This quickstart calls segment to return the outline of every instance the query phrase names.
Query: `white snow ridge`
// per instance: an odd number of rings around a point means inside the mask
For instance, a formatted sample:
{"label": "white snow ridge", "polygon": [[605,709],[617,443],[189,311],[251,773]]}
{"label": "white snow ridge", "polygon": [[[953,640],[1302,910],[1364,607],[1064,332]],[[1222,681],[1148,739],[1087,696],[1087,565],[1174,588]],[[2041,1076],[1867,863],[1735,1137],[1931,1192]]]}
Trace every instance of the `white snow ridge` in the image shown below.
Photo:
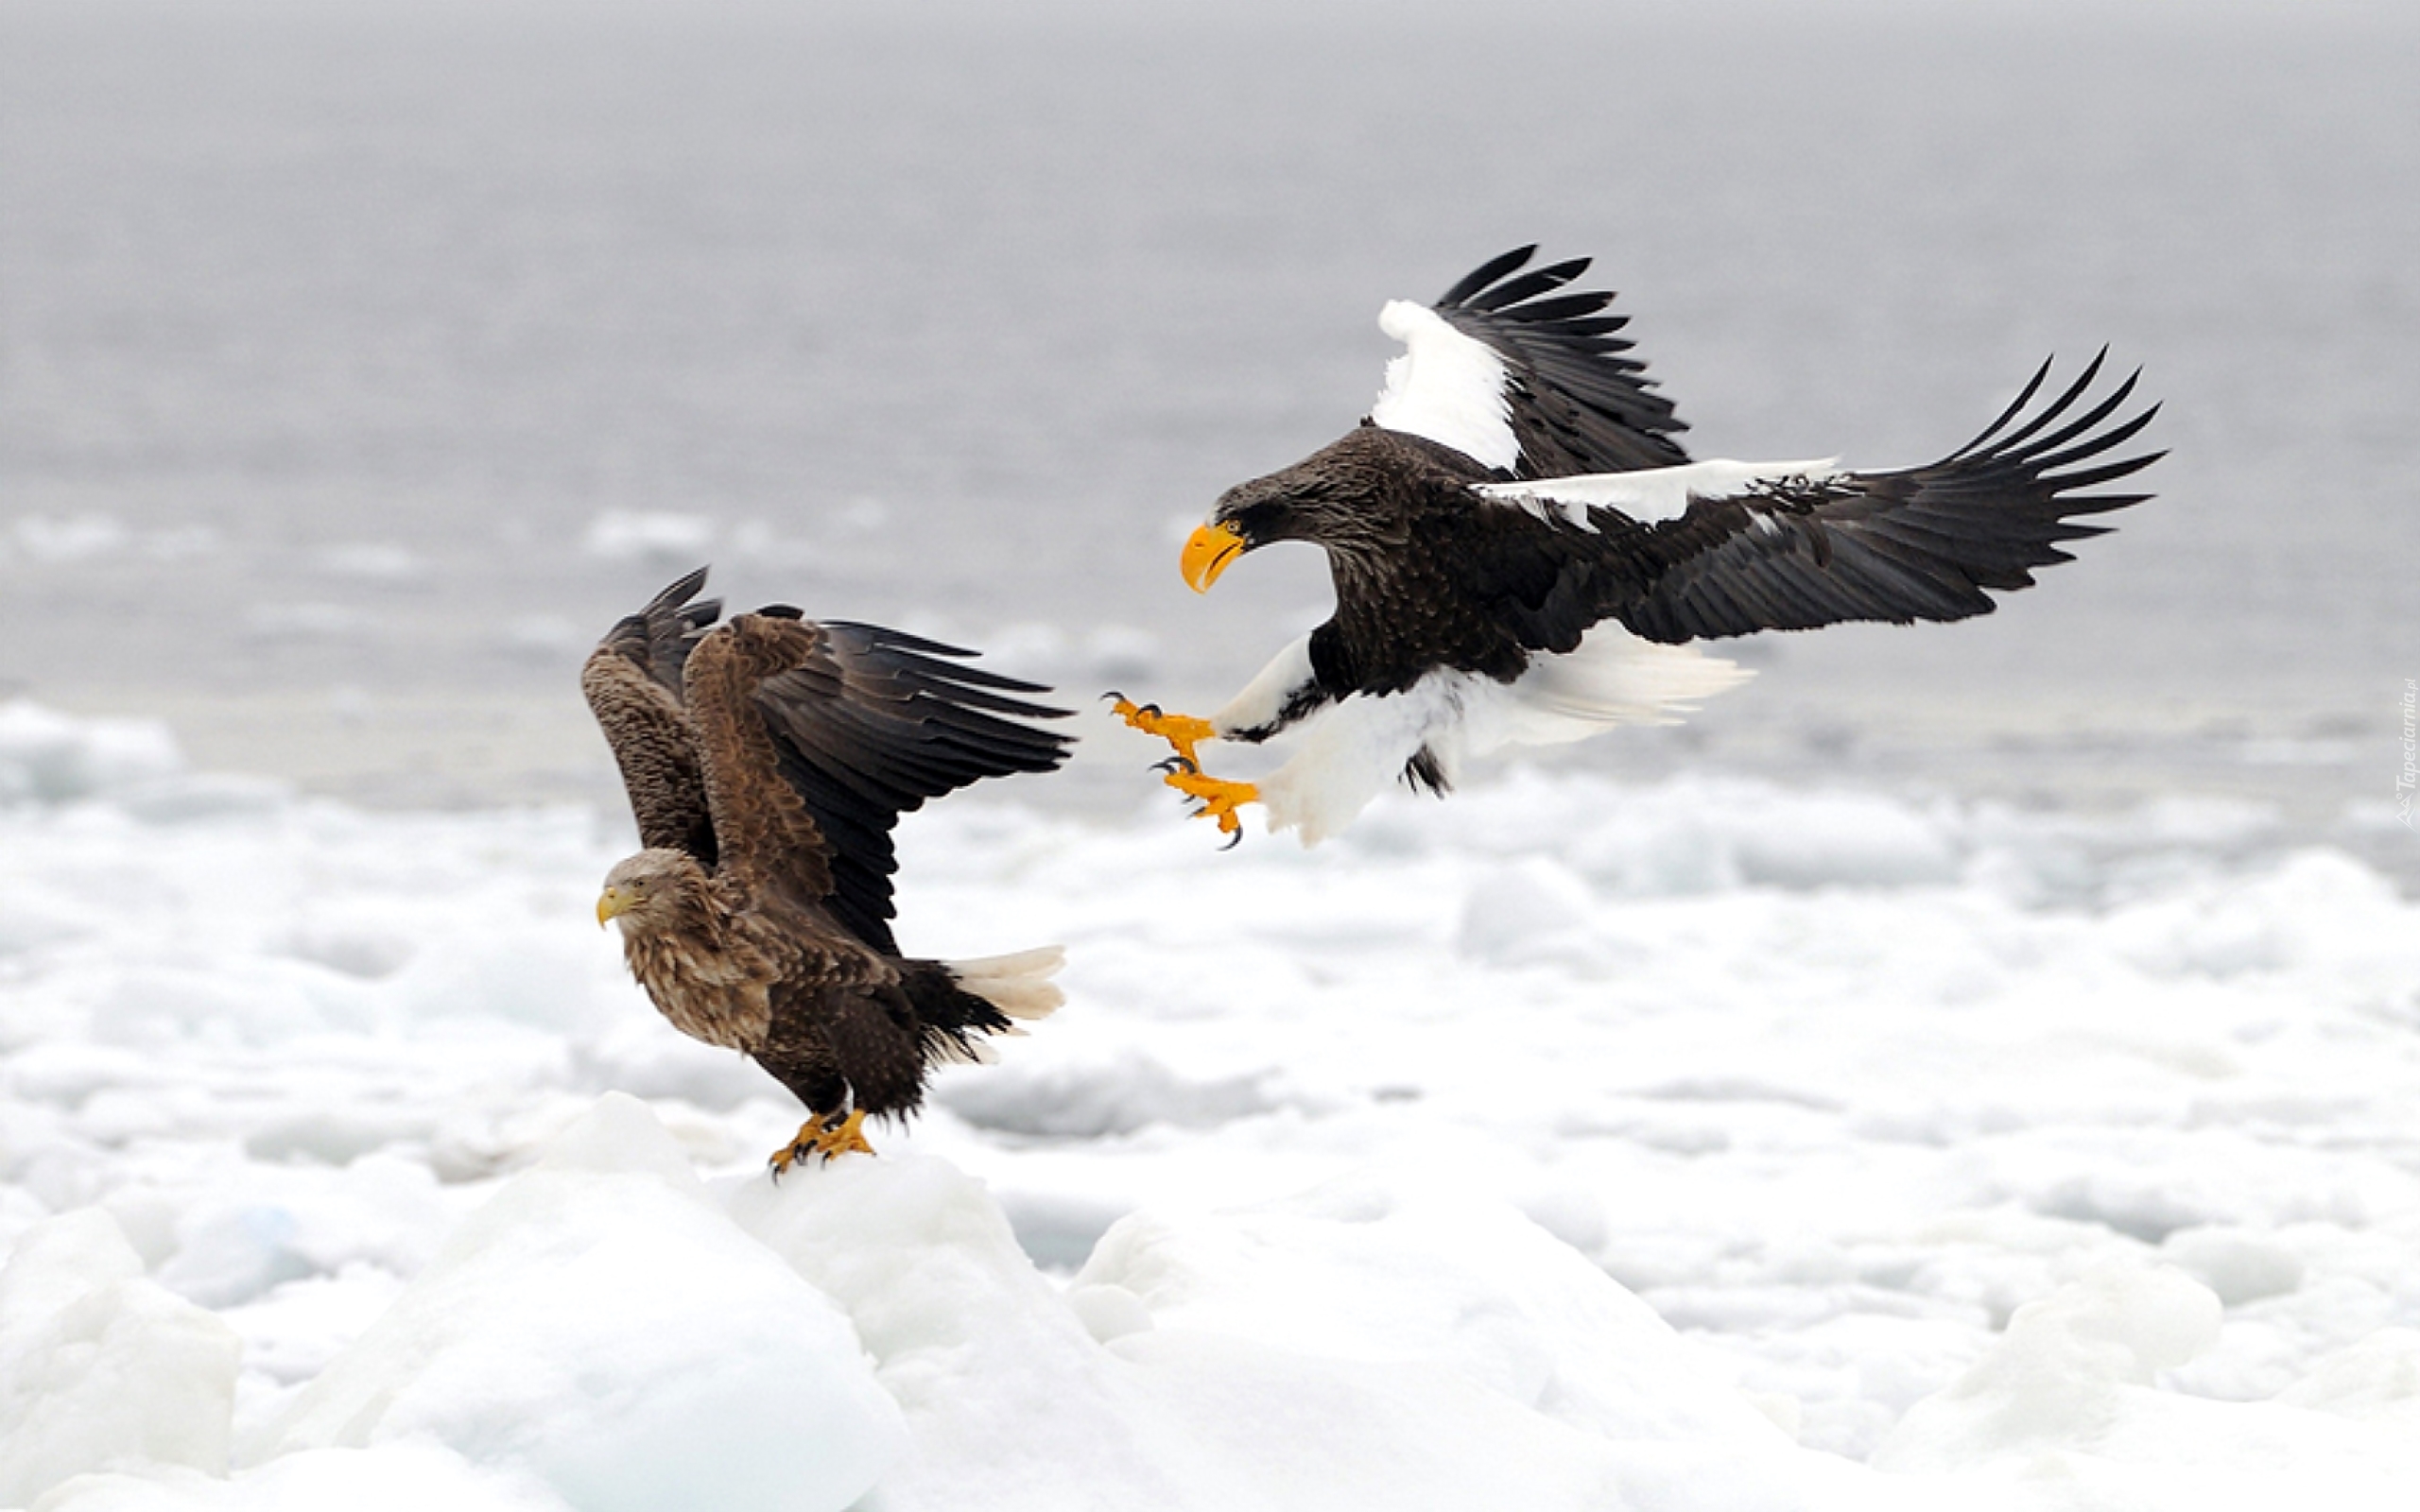
{"label": "white snow ridge", "polygon": [[761,1163],[800,1114],[761,1072],[665,1027],[592,920],[596,885],[631,836],[579,810],[380,816],[186,776],[156,738],[19,708],[1,720],[0,998],[0,1506],[56,1512],[653,1512],[1473,1509],[1590,1512],[2407,1510],[2420,1474],[2420,909],[2353,856],[2151,812],[2097,821],[1703,778],[1647,786],[1516,771],[1441,804],[1392,798],[1320,852],[1255,842],[1222,856],[1173,823],[1098,824],[971,799],[913,817],[903,835],[901,936],[919,954],[967,960],[1063,938],[1065,1005],[989,1065],[949,1068],[914,1128],[875,1132],[880,1153],[768,1179]]}

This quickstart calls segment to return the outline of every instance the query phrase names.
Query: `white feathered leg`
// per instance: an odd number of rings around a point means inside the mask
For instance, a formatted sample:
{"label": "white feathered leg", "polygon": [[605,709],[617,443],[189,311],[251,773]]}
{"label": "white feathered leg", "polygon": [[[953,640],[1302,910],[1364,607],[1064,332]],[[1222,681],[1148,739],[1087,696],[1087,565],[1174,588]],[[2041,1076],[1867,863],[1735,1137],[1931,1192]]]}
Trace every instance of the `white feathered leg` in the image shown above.
{"label": "white feathered leg", "polygon": [[1549,745],[1577,740],[1616,726],[1673,723],[1703,700],[1746,680],[1750,673],[1694,646],[1650,644],[1609,623],[1595,627],[1572,654],[1540,657],[1512,684],[1461,672],[1435,672],[1400,695],[1355,696],[1321,709],[1303,724],[1304,742],[1291,760],[1257,785],[1272,830],[1294,828],[1307,846],[1343,830],[1425,747],[1448,783],[1458,780],[1465,761],[1511,745]]}
{"label": "white feathered leg", "polygon": [[1453,681],[1433,678],[1401,695],[1383,696],[1355,696],[1324,708],[1304,723],[1302,744],[1287,763],[1256,784],[1272,831],[1293,829],[1306,848],[1344,829],[1381,791],[1397,779],[1435,728],[1451,715],[1446,707],[1458,693]]}

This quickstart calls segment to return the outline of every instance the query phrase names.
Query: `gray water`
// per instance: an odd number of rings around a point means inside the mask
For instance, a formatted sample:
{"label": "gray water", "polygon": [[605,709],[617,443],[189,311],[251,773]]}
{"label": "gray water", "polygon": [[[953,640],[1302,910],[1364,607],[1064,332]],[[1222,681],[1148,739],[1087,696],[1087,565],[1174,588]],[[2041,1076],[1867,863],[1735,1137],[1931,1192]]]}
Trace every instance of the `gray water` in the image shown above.
{"label": "gray water", "polygon": [[[596,632],[678,570],[710,558],[726,594],[960,635],[1085,698],[1111,683],[1199,709],[1325,610],[1324,572],[1305,547],[1258,556],[1198,600],[1175,577],[1175,543],[1220,489],[1320,446],[1363,413],[1391,349],[1374,324],[1385,298],[1431,298],[1475,262],[1519,241],[1595,257],[1702,455],[1921,462],[1967,439],[2047,353],[2079,362],[2105,340],[2165,403],[2153,502],[1990,618],[1950,627],[1851,627],[1748,644],[1764,675],[1683,730],[1600,740],[1564,759],[1648,777],[1686,761],[1809,782],[1872,782],[2066,806],[2209,794],[2271,804],[2295,828],[2409,846],[2380,822],[2400,761],[2402,679],[2417,676],[2420,453],[2420,15],[2408,7],[1100,6],[9,3],[0,9],[0,689],[78,710],[167,716],[199,758],[375,801],[483,802],[612,791],[571,677]],[[1148,743],[1098,727],[1071,796],[1145,802]]]}

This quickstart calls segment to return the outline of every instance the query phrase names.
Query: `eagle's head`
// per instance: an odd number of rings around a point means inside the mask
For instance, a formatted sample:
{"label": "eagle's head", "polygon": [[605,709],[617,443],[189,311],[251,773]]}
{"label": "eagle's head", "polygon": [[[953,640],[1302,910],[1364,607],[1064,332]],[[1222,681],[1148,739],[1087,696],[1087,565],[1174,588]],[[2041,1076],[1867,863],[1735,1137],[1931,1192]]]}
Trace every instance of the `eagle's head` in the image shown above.
{"label": "eagle's head", "polygon": [[609,920],[620,919],[626,936],[656,934],[675,927],[706,912],[706,875],[695,858],[680,850],[657,849],[643,850],[616,864],[609,873],[596,909],[600,928]]}
{"label": "eagle's head", "polygon": [[1320,544],[1333,555],[1357,556],[1402,544],[1409,533],[1405,494],[1414,474],[1405,464],[1401,436],[1366,425],[1291,467],[1236,486],[1221,495],[1204,524],[1194,531],[1184,548],[1180,570],[1197,593],[1205,593],[1228,565],[1247,552],[1276,541],[1298,541]]}

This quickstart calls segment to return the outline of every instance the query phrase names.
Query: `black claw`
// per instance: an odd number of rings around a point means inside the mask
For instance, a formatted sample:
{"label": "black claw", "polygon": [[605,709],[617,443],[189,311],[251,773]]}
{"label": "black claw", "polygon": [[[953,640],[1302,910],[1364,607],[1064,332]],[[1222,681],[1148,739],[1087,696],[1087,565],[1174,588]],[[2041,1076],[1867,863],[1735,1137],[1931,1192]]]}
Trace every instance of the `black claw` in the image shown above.
{"label": "black claw", "polygon": [[1174,755],[1154,765],[1151,769],[1165,773],[1184,772],[1189,775],[1201,776],[1199,765],[1191,760],[1181,755]]}
{"label": "black claw", "polygon": [[1230,837],[1226,844],[1219,848],[1221,851],[1231,850],[1240,844],[1243,837],[1240,827],[1231,833]]}
{"label": "black claw", "polygon": [[1111,690],[1100,696],[1102,701],[1117,702],[1124,701],[1125,696],[1122,693],[1115,690]]}

